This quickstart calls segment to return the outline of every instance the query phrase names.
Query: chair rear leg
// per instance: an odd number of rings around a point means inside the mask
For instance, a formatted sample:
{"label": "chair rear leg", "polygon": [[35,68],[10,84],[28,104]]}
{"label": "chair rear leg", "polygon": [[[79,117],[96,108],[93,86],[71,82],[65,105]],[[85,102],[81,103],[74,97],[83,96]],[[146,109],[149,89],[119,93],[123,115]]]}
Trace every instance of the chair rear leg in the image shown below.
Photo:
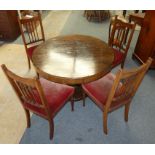
{"label": "chair rear leg", "polygon": [[50,140],[52,140],[54,135],[54,123],[53,119],[49,121],[49,131],[50,129],[49,134]]}
{"label": "chair rear leg", "polygon": [[30,128],[31,125],[30,114],[29,110],[25,109],[26,116],[27,122],[27,128]]}
{"label": "chair rear leg", "polygon": [[40,73],[36,72],[37,78],[38,80],[40,78],[39,74]]}
{"label": "chair rear leg", "polygon": [[125,121],[128,122],[128,117],[130,105],[130,102],[125,105],[124,118]]}
{"label": "chair rear leg", "polygon": [[30,59],[27,55],[28,63],[28,67],[30,71],[31,68],[31,64]]}
{"label": "chair rear leg", "polygon": [[124,64],[125,60],[121,63],[121,68],[123,69],[124,68]]}
{"label": "chair rear leg", "polygon": [[71,111],[74,111],[74,102],[73,95],[70,100],[71,106]]}
{"label": "chair rear leg", "polygon": [[86,95],[84,91],[85,90],[82,90],[82,94],[83,102],[83,107],[85,107],[85,99]]}

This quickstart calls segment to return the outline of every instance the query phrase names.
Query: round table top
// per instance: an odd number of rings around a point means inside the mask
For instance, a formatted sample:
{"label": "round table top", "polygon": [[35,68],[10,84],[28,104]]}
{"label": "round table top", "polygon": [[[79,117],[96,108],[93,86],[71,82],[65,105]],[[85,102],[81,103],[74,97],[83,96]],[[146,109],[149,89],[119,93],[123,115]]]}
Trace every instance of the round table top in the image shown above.
{"label": "round table top", "polygon": [[66,36],[60,36],[53,38],[50,39],[39,45],[34,51],[32,57],[32,61],[38,73],[45,78],[54,82],[60,83],[71,84],[80,84],[89,82],[94,81],[100,78],[110,71],[112,67],[112,63],[114,58],[114,54],[112,49],[104,42],[94,37],[82,35],[70,35]]}

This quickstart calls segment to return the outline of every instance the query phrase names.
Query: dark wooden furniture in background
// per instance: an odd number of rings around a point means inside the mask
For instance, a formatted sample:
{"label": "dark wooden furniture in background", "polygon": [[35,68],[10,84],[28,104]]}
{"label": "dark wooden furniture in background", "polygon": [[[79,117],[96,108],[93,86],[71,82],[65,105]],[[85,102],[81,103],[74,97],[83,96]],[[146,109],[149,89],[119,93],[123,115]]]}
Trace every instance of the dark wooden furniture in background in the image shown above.
{"label": "dark wooden furniture in background", "polygon": [[18,14],[18,12],[14,10],[0,10],[0,40],[13,40],[17,38],[19,36],[20,32],[19,26],[17,18]]}
{"label": "dark wooden furniture in background", "polygon": [[144,25],[143,24],[143,20],[144,20],[145,13],[132,13],[130,14],[129,15],[129,21],[130,23],[133,22],[140,26]]}
{"label": "dark wooden furniture in background", "polygon": [[101,22],[110,17],[110,12],[107,10],[85,10],[84,12],[84,16],[86,16],[87,20],[90,21],[96,21]]}
{"label": "dark wooden furniture in background", "polygon": [[55,116],[61,109],[70,98],[71,100],[71,105],[73,105],[73,103],[72,96],[74,92],[74,88],[66,85],[58,84],[49,81],[42,78],[38,79],[33,79],[20,77],[16,75],[7,69],[5,65],[1,65],[4,72],[10,83],[14,89],[24,109],[26,115],[27,121],[27,125],[28,129],[31,125],[30,116],[30,111],[48,120],[49,124],[50,134],[50,139],[52,139],[54,134],[54,122],[53,120]]}
{"label": "dark wooden furniture in background", "polygon": [[[121,107],[121,106],[125,106],[124,117],[124,118],[126,122],[128,121],[128,117],[129,109],[132,99],[134,96],[142,80],[152,61],[151,57],[147,62],[138,68],[136,68],[129,70],[123,70],[121,69],[117,72],[116,77],[114,74],[110,73],[98,80],[87,84],[83,84],[82,87],[83,88],[85,93],[94,101],[103,112],[103,123],[104,133],[107,134],[108,132],[107,124],[108,120],[108,113],[109,113]],[[85,100],[83,100],[83,104],[85,104]]]}
{"label": "dark wooden furniture in background", "polygon": [[149,58],[147,57],[152,57],[153,59],[153,61],[150,67],[151,68],[155,68],[155,11],[153,10],[151,11],[146,11],[144,19],[142,25],[141,29],[136,46],[133,54],[133,58],[134,58],[138,59],[141,63],[147,62],[145,61]]}
{"label": "dark wooden furniture in background", "polygon": [[[102,77],[110,71],[112,67],[112,63],[114,59],[114,54],[112,48],[109,47],[106,43],[99,39],[90,36],[76,35],[71,35],[69,36],[61,36],[50,39],[46,41],[37,47],[34,51],[32,57],[32,61],[36,69],[39,74],[40,75],[49,80],[59,83],[67,84],[77,86],[76,88],[79,88],[74,91],[81,93],[79,86],[84,83],[90,82],[98,79]],[[81,99],[81,95],[75,95],[73,99],[77,100]]]}

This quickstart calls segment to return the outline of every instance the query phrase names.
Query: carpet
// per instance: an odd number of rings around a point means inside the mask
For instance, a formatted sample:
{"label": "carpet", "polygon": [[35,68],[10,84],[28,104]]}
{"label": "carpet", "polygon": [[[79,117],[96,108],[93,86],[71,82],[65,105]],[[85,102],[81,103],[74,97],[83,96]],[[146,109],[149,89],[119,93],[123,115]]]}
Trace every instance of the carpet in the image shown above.
{"label": "carpet", "polygon": [[[60,113],[56,116],[54,120],[55,126],[55,130],[54,137],[52,141],[49,140],[48,127],[48,122],[35,115],[32,116],[32,127],[26,130],[20,142],[22,144],[38,143],[69,144],[82,144],[89,143],[100,144],[112,143],[116,144],[145,143],[155,143],[155,122],[154,118],[155,114],[155,106],[154,102],[155,90],[154,92],[155,84],[154,82],[155,74],[154,70],[150,70],[145,77],[143,81],[132,102],[130,111],[129,115],[129,119],[128,123],[124,123],[124,108],[120,108],[120,109],[114,112],[109,115],[108,122],[109,134],[107,135],[103,134],[102,121],[102,113],[94,103],[88,98],[86,100],[86,107],[82,107],[82,101],[76,102],[75,105],[75,111],[71,112],[69,103],[64,107]],[[103,40],[107,42],[109,22],[108,20],[102,23],[98,23],[88,22],[83,15],[83,11],[72,11],[65,24],[61,31],[60,35],[76,34],[82,34],[94,36]],[[127,58],[125,65],[125,68],[130,68],[135,67],[140,65],[137,62],[132,60],[131,56],[133,52],[139,32],[135,30],[135,33],[131,45]],[[118,67],[111,71],[116,72],[119,67]]]}

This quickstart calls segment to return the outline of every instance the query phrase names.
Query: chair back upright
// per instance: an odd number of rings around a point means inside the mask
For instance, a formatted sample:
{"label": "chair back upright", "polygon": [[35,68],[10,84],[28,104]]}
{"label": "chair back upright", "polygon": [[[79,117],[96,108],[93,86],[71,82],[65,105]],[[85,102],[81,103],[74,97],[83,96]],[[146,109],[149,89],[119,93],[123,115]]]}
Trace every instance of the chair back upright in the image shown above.
{"label": "chair back upright", "polygon": [[[105,107],[107,111],[111,111],[113,110],[112,106],[113,107],[117,108],[117,106],[119,107],[119,104],[117,103],[121,103],[121,105],[123,101],[125,103],[123,104],[129,103],[131,101],[135,94],[140,84],[143,79],[145,74],[152,62],[152,58],[149,58],[146,63],[144,63],[141,67],[134,69],[127,71],[129,70],[124,70],[120,69],[118,72],[117,71],[116,78],[109,94]],[[116,93],[117,91],[117,95]]]}
{"label": "chair back upright", "polygon": [[26,51],[28,47],[33,45],[34,44],[38,43],[42,41],[45,41],[45,39],[43,27],[42,23],[41,16],[40,12],[37,12],[37,15],[31,16],[30,15],[26,16],[20,19],[18,16],[18,22],[20,27],[22,38],[26,49]]}
{"label": "chair back upright", "polygon": [[21,103],[25,110],[26,109],[30,110],[39,115],[41,115],[47,119],[51,118],[48,105],[43,91],[40,83],[38,79],[33,79],[25,78],[15,75],[14,73],[7,69],[8,68],[4,65],[0,66],[2,67],[3,71],[8,79],[13,88],[16,93],[18,97],[21,102]]}
{"label": "chair back upright", "polygon": [[135,28],[136,25],[134,24],[128,23],[118,18],[118,16],[116,15],[113,20],[111,20],[109,28],[109,32],[108,45],[111,47],[118,49],[118,50],[126,55],[128,50],[130,46],[130,45],[133,35]]}

